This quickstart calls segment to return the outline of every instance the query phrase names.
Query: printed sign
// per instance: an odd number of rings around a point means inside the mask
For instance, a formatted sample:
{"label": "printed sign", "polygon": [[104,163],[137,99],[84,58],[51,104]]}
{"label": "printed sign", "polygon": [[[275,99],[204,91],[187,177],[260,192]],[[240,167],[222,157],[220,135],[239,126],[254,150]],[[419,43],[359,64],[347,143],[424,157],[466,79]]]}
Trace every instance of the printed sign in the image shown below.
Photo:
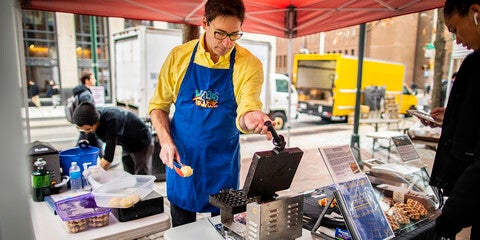
{"label": "printed sign", "polygon": [[401,136],[397,136],[391,137],[391,138],[394,144],[395,145],[400,156],[403,161],[408,161],[421,159],[416,149],[408,135],[399,135]]}
{"label": "printed sign", "polygon": [[375,195],[375,191],[368,178],[360,169],[350,148],[347,144],[343,146],[334,146],[319,148],[320,153],[335,184],[338,190],[335,194],[344,218],[345,219],[350,233],[353,239],[390,239],[395,236]]}

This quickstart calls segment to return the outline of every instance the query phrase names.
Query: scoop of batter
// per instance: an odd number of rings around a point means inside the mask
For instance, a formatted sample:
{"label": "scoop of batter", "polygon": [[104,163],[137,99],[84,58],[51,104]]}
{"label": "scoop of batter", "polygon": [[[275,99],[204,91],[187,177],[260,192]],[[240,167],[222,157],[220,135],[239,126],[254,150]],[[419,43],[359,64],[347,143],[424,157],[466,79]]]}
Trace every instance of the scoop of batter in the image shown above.
{"label": "scoop of batter", "polygon": [[193,170],[190,166],[184,165],[183,165],[180,170],[182,171],[184,177],[188,177],[192,175],[193,174]]}

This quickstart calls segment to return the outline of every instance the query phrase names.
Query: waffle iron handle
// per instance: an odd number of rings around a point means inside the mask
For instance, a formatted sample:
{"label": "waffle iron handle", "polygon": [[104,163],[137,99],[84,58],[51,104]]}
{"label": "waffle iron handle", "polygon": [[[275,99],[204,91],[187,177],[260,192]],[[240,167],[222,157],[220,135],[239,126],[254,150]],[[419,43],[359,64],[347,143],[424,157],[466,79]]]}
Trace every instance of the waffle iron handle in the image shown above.
{"label": "waffle iron handle", "polygon": [[270,131],[271,132],[273,137],[274,150],[277,154],[278,153],[284,150],[285,148],[286,143],[284,138],[282,135],[278,135],[275,129],[270,121],[267,121],[263,124],[268,127],[268,131]]}

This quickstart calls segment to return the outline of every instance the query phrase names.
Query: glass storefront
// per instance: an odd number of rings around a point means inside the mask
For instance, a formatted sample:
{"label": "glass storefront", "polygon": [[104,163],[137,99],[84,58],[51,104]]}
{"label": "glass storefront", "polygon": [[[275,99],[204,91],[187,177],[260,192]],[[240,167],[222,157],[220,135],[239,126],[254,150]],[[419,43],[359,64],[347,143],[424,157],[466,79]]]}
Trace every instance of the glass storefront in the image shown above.
{"label": "glass storefront", "polygon": [[97,86],[103,86],[105,90],[105,102],[112,102],[112,89],[110,69],[109,44],[108,18],[104,17],[99,17],[80,15],[75,15],[76,48],[77,59],[78,63],[78,71],[79,77],[83,71],[89,71],[93,72],[94,61],[92,49],[92,27],[90,23],[92,17],[95,19],[96,34],[96,39],[97,45],[96,50],[97,82]]}
{"label": "glass storefront", "polygon": [[55,14],[51,12],[27,10],[23,10],[22,19],[24,43],[26,71],[27,82],[31,80],[35,81],[40,90],[40,97],[44,96],[46,92],[46,84],[49,80],[53,80],[60,85],[60,81],[58,65],[57,36]]}

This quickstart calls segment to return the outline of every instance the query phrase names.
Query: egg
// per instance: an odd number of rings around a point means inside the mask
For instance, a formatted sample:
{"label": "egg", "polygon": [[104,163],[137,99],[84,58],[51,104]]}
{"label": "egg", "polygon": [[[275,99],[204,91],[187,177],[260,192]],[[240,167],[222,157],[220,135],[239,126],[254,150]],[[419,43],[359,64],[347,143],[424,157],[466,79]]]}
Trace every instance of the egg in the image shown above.
{"label": "egg", "polygon": [[133,195],[129,195],[128,198],[131,199],[132,203],[135,204],[141,200],[140,196],[137,194],[131,194]]}
{"label": "egg", "polygon": [[114,197],[110,199],[108,203],[109,207],[115,208],[119,207],[120,203],[120,202],[122,198],[118,197]]}
{"label": "egg", "polygon": [[120,199],[119,206],[122,208],[128,208],[134,205],[134,203],[131,198],[127,197]]}

